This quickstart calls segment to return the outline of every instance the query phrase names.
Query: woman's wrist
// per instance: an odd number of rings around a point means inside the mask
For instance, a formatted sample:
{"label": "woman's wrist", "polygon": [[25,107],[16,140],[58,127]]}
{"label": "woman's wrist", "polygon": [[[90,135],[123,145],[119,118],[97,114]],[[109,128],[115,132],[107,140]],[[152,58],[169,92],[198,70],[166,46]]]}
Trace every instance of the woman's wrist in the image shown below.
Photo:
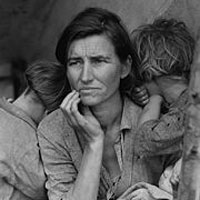
{"label": "woman's wrist", "polygon": [[89,148],[95,150],[96,149],[100,150],[99,149],[103,148],[104,144],[104,135],[99,135],[98,137],[94,137],[96,138],[94,139],[90,142],[89,141],[88,146]]}

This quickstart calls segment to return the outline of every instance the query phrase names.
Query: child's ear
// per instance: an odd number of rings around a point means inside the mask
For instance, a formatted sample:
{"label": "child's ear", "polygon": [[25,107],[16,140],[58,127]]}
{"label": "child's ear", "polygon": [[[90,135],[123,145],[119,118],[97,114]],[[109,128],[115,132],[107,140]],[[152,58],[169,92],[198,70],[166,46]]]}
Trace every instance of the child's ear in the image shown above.
{"label": "child's ear", "polygon": [[129,76],[127,75],[131,72],[132,60],[131,56],[130,55],[126,58],[128,59],[123,63],[121,73],[121,79],[125,78],[127,76]]}

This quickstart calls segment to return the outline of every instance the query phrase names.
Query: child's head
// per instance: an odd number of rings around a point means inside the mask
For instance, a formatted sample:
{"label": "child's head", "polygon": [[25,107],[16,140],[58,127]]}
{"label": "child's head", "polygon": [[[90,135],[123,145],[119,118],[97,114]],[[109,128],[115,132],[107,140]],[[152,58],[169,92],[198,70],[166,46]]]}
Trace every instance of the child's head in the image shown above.
{"label": "child's head", "polygon": [[28,87],[25,92],[25,95],[32,95],[32,99],[37,102],[42,103],[45,108],[49,111],[52,111],[58,108],[64,98],[70,90],[70,86],[68,84],[67,80],[65,67],[55,62],[43,61],[37,61],[32,64],[28,66],[27,70],[25,72],[25,76],[27,83]]}
{"label": "child's head", "polygon": [[143,81],[150,81],[155,78],[160,76],[167,75],[181,76],[188,79],[190,72],[190,67],[192,62],[195,43],[194,39],[191,35],[186,26],[183,22],[178,21],[174,19],[157,19],[151,24],[142,25],[138,28],[132,32],[132,41],[135,48],[137,52],[139,59],[138,71]]}

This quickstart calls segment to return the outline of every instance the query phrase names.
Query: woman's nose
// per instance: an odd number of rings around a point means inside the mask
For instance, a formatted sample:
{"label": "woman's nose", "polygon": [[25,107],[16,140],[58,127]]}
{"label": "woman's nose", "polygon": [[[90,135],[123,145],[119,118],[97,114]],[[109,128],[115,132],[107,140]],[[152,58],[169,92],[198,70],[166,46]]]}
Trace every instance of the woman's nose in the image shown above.
{"label": "woman's nose", "polygon": [[87,62],[85,62],[82,69],[81,77],[81,81],[84,82],[89,82],[93,80],[93,76],[92,67],[91,63]]}

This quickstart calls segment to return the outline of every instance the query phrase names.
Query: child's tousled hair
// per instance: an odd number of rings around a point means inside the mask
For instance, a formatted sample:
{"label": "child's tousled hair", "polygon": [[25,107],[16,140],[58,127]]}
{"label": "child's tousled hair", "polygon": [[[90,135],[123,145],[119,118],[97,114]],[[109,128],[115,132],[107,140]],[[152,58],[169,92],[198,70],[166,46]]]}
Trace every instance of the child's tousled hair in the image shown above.
{"label": "child's tousled hair", "polygon": [[138,71],[140,78],[144,81],[149,81],[156,77],[164,75],[169,75],[184,76],[188,81],[189,77],[191,64],[192,63],[195,44],[195,41],[191,34],[187,28],[184,22],[178,21],[174,19],[168,19],[158,18],[151,24],[142,25],[132,32],[132,43],[137,52],[139,59]]}

